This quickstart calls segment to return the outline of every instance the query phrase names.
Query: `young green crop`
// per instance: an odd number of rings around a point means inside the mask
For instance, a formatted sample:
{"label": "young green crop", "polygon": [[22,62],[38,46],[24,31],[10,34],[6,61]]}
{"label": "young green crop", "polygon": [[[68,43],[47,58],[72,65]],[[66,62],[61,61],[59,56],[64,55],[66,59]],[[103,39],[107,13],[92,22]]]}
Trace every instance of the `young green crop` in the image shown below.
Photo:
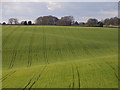
{"label": "young green crop", "polygon": [[3,26],[2,37],[3,41],[2,44],[3,49],[2,53],[3,61],[3,76],[1,80],[3,81],[3,88],[25,88],[23,89],[30,88],[117,88],[118,86],[118,77],[117,73],[118,73],[117,63],[117,59],[118,55],[117,56],[118,49],[117,45],[118,40],[117,38],[118,32],[117,28],[113,28],[91,27],[82,27],[60,26],[13,26],[5,25],[7,26]]}

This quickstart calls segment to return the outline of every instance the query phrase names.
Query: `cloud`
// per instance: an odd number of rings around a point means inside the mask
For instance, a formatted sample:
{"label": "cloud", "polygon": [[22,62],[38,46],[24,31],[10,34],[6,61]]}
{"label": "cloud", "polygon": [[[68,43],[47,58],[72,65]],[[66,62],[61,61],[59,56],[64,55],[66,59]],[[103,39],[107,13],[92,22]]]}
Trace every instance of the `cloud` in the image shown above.
{"label": "cloud", "polygon": [[100,14],[112,16],[118,16],[118,11],[116,10],[112,11],[100,11]]}
{"label": "cloud", "polygon": [[9,2],[10,3],[6,2],[8,3],[3,3],[2,7],[3,5],[2,12],[2,17],[3,21],[8,21],[9,18],[14,17],[12,18],[17,18],[21,20],[31,19],[30,18],[32,17],[28,17],[33,14],[34,10],[35,11],[33,7],[29,7],[31,6],[27,3],[15,3],[11,2],[13,3]]}
{"label": "cloud", "polygon": [[59,4],[61,3],[50,2],[46,2],[47,6],[47,9],[51,11],[52,11],[56,9],[61,9],[63,7]]}
{"label": "cloud", "polygon": [[40,2],[40,0],[0,0],[3,2]]}
{"label": "cloud", "polygon": [[77,0],[73,1],[74,0],[2,0],[2,2],[119,2],[119,0],[96,0],[98,1],[94,0],[88,0],[90,1],[87,0],[83,0],[85,1],[81,0]]}
{"label": "cloud", "polygon": [[99,2],[96,3],[92,2],[93,3],[88,2],[84,3],[86,2],[78,2],[80,3],[76,2],[52,2],[48,1],[50,2],[38,2],[40,3],[36,2],[4,2],[3,5],[3,11],[2,9],[3,13],[2,12],[3,16],[3,20],[5,21],[8,21],[9,18],[14,17],[19,19],[20,20],[32,20],[34,21],[37,17],[42,16],[52,15],[60,18],[63,16],[65,16],[70,15],[74,17],[75,19],[76,20],[82,22],[80,21],[85,21],[90,18],[96,18],[100,20],[106,18],[113,17],[117,15],[117,4],[119,3],[107,2],[109,3],[104,2],[100,3],[101,2],[97,3]]}
{"label": "cloud", "polygon": [[7,3],[3,4],[3,14],[6,15],[15,15],[13,16],[19,15],[32,14],[33,10],[34,11],[32,7],[27,7],[28,5],[28,3],[23,3],[25,4],[21,3],[8,3],[6,4]]}

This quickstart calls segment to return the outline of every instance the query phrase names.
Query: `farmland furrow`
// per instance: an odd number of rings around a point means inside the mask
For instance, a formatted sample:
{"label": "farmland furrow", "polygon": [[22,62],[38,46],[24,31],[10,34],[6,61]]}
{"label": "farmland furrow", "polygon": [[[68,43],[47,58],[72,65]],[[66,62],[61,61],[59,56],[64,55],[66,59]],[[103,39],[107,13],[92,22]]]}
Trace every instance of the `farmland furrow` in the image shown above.
{"label": "farmland furrow", "polygon": [[46,41],[47,43],[46,38],[45,29],[43,27],[43,51],[44,57],[46,64],[49,64],[48,60],[47,51],[47,46]]}
{"label": "farmland furrow", "polygon": [[[35,84],[40,85],[40,83],[43,84],[43,82],[45,82],[45,79],[42,79],[42,77],[44,77],[45,76],[45,78],[48,72],[47,64],[45,69],[42,74],[39,78]],[[45,86],[42,86],[43,88],[46,88],[48,84],[46,83],[46,85]],[[44,73],[44,75],[43,74]],[[43,76],[42,75],[43,75]],[[40,78],[41,78],[41,79]],[[42,79],[42,80],[41,79]],[[32,86],[33,87],[33,86]],[[35,86],[34,87],[35,87]]]}
{"label": "farmland furrow", "polygon": [[[29,90],[34,86],[41,76],[45,69],[46,69],[47,65],[45,65],[39,74],[37,72],[36,75],[33,76],[28,83],[23,89],[24,90],[27,88],[29,89],[27,90]],[[38,75],[38,76],[37,77],[37,75]],[[35,80],[34,81],[34,79],[35,79]]]}
{"label": "farmland furrow", "polygon": [[112,68],[115,72],[117,70],[111,65],[107,62],[105,62],[107,65],[111,67],[111,70]]}
{"label": "farmland furrow", "polygon": [[[66,42],[68,46],[68,41],[67,41],[68,39],[64,36],[66,36],[64,31],[62,29],[61,31],[65,40],[65,45],[66,47]],[[67,46],[66,50],[66,51],[69,50],[70,50],[70,46],[69,49]],[[66,55],[68,54],[67,52]],[[66,31],[66,30],[65,29],[65,31]]]}
{"label": "farmland furrow", "polygon": [[80,90],[80,74],[78,68],[78,66],[76,66],[77,73],[78,79],[78,84]]}
{"label": "farmland furrow", "polygon": [[20,42],[22,38],[21,38],[25,32],[27,30],[25,30],[21,32],[17,40],[17,42],[16,42],[12,52],[13,52],[12,56],[12,60],[11,61],[8,69],[13,69],[11,68],[15,65],[14,64],[17,54],[17,48],[19,44],[19,42]]}
{"label": "farmland furrow", "polygon": [[[83,39],[82,41],[79,37],[78,42],[80,43],[81,46],[82,44],[82,49],[84,50],[86,54],[92,56],[92,55],[88,49],[87,46],[83,41]],[[74,37],[78,38],[77,35],[72,33],[73,37]],[[82,32],[80,34],[82,37]],[[78,29],[77,29],[78,31],[80,30]],[[79,50],[81,49],[80,47]],[[83,35],[83,37],[84,37],[84,36]]]}
{"label": "farmland furrow", "polygon": [[34,31],[33,29],[30,39],[29,47],[28,54],[28,62],[27,67],[31,67],[32,61],[32,46],[34,39]]}
{"label": "farmland furrow", "polygon": [[[70,39],[65,37],[66,35],[64,31],[62,31],[64,36],[64,38],[66,41],[68,48],[69,52],[72,54],[73,57],[75,54],[74,48],[71,44],[71,43]],[[66,29],[66,32],[71,33],[70,30]]]}
{"label": "farmland furrow", "polygon": [[[23,90],[29,90],[35,88],[70,88],[74,90],[74,88],[93,88],[97,87],[102,88],[116,88],[118,84],[119,77],[117,73],[117,46],[117,39],[115,35],[117,33],[115,29],[110,30],[110,28],[109,27],[107,31],[106,29],[108,28],[95,28],[91,28],[91,30],[89,30],[89,28],[62,26],[38,26],[34,25],[30,26],[17,26],[11,25],[7,31],[3,32],[3,39],[5,44],[3,48],[3,78],[0,79],[3,83],[3,88],[23,88]],[[16,70],[16,72],[10,72],[13,71]],[[110,51],[109,48],[109,47],[106,46],[110,46]],[[107,61],[107,63],[104,62]],[[102,30],[99,29],[104,29]]]}
{"label": "farmland furrow", "polygon": [[87,48],[86,44],[82,43],[84,42],[80,40],[78,41],[82,44],[83,48],[83,49],[87,55],[93,56]]}
{"label": "farmland furrow", "polygon": [[[41,43],[38,44],[38,46],[35,51],[36,51],[36,54],[35,54],[35,60],[36,60],[36,62],[38,62],[39,64],[40,60],[44,60],[42,58],[43,55],[40,54],[41,53],[41,44],[42,42],[41,41],[42,41],[41,37],[42,37],[42,34],[40,30],[39,34],[35,35],[37,38],[34,38],[34,40],[37,40],[34,43],[37,41],[41,42]],[[39,31],[39,28],[37,28],[34,30]],[[42,53],[44,53],[42,52]],[[35,45],[35,44],[34,45]]]}
{"label": "farmland furrow", "polygon": [[17,71],[12,71],[10,72],[0,79],[0,80],[4,81],[5,80],[16,72]]}
{"label": "farmland furrow", "polygon": [[38,78],[37,76],[35,80],[30,87],[30,89],[35,85],[41,76],[43,72],[44,72],[47,67],[47,65],[45,65],[45,66],[42,70],[40,74],[39,73]]}
{"label": "farmland furrow", "polygon": [[56,56],[56,59],[59,55],[59,59],[60,57],[62,61],[63,59],[62,53],[60,48],[59,50],[59,42],[57,38],[58,37],[55,38],[56,44],[56,48],[55,46],[58,56]]}
{"label": "farmland furrow", "polygon": [[76,54],[75,53],[74,49],[71,44],[70,41],[71,40],[67,40],[68,45],[70,52],[71,50],[72,55]]}
{"label": "farmland furrow", "polygon": [[72,65],[72,87],[73,89],[75,84],[74,81],[75,78],[74,73],[74,67]]}
{"label": "farmland furrow", "polygon": [[22,89],[24,90],[29,86],[36,75],[35,73],[33,76],[27,84],[28,85],[24,85],[26,86]]}
{"label": "farmland furrow", "polygon": [[71,88],[71,82],[69,85],[69,88]]}
{"label": "farmland furrow", "polygon": [[[75,51],[73,46],[72,46],[70,41],[71,39],[66,38],[67,40],[68,45],[69,49],[73,56],[75,53]],[[72,32],[71,33],[69,28],[68,33],[72,34],[72,36],[74,36]]]}
{"label": "farmland furrow", "polygon": [[[51,77],[47,76],[47,80],[45,80],[45,79],[40,81],[42,85],[44,81],[45,83],[46,81],[46,85],[43,85],[45,86],[41,88],[51,88],[51,84],[52,85],[55,83],[53,82],[57,83],[56,79],[54,78],[56,78],[56,74],[54,73],[50,70],[49,71],[49,67],[44,74],[46,78],[46,75],[52,75],[50,76]],[[57,66],[56,68],[54,68],[55,71],[59,71],[58,70]],[[40,84],[39,81],[38,83]],[[48,74],[45,74],[46,73]]]}
{"label": "farmland furrow", "polygon": [[111,66],[111,68],[114,72],[115,77],[120,81],[120,79],[115,68],[107,62],[105,62],[110,68]]}
{"label": "farmland furrow", "polygon": [[9,38],[13,35],[13,32],[14,34],[16,30],[17,32],[17,27],[15,28],[10,32],[8,34],[5,39],[3,39],[2,43],[2,47],[4,47]]}
{"label": "farmland furrow", "polygon": [[120,80],[120,78],[117,73],[114,73],[116,78],[118,79],[119,82]]}

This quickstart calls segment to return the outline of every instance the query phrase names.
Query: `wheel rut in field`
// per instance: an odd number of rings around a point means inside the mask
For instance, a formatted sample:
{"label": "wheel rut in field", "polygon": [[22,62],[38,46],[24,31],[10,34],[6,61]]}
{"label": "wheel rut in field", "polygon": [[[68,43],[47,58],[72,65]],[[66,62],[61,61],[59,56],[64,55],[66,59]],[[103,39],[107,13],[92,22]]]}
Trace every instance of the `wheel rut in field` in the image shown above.
{"label": "wheel rut in field", "polygon": [[[74,68],[74,65],[71,65],[72,76],[72,80],[68,87],[70,88],[74,88],[73,89],[77,86],[75,85],[78,85],[78,90],[80,90],[81,85],[80,80],[80,75],[79,70],[77,64]],[[75,80],[77,77],[77,82],[75,82]],[[75,75],[75,73],[76,73],[76,74]]]}
{"label": "wheel rut in field", "polygon": [[74,81],[75,78],[74,73],[74,67],[72,65],[72,87],[73,89],[75,84]]}
{"label": "wheel rut in field", "polygon": [[78,80],[78,84],[80,90],[80,74],[78,68],[78,66],[76,66],[77,74]]}
{"label": "wheel rut in field", "polygon": [[111,63],[105,62],[114,72],[115,77],[120,81],[120,79],[117,73],[115,72],[117,72],[115,68],[111,65],[109,64]]}
{"label": "wheel rut in field", "polygon": [[47,43],[46,39],[46,35],[44,27],[43,30],[43,53],[46,65],[47,64],[49,64],[48,60],[47,49],[47,45],[46,41]]}
{"label": "wheel rut in field", "polygon": [[28,60],[27,67],[31,67],[32,63],[32,49],[34,38],[34,30],[33,30],[31,35],[30,38],[29,48],[28,53]]}
{"label": "wheel rut in field", "polygon": [[0,81],[2,81],[2,82],[15,73],[17,71],[12,71],[10,72],[1,78]]}
{"label": "wheel rut in field", "polygon": [[56,57],[57,59],[59,57],[62,61],[63,59],[63,57],[61,49],[58,47],[59,45],[58,46],[59,42],[57,36],[55,39],[56,44],[55,42],[56,46],[55,44],[56,54],[57,54]]}
{"label": "wheel rut in field", "polygon": [[32,88],[37,82],[47,67],[47,65],[45,65],[41,71],[40,73],[36,73],[30,80],[27,84],[23,89],[24,90],[28,89],[29,90],[33,89]]}
{"label": "wheel rut in field", "polygon": [[18,38],[16,43],[15,44],[12,52],[12,56],[10,64],[8,68],[8,69],[12,69],[14,65],[14,64],[17,54],[18,50],[17,52],[17,47],[19,46],[19,42],[20,42],[22,38],[21,38],[25,32],[27,30],[25,30],[21,32]]}

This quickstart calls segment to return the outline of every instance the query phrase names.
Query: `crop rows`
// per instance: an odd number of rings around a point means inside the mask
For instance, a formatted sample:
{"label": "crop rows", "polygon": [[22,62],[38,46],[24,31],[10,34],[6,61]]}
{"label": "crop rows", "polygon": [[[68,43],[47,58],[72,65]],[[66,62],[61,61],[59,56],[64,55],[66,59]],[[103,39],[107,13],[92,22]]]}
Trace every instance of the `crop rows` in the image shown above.
{"label": "crop rows", "polygon": [[44,59],[47,65],[48,63],[49,65],[47,54],[47,45],[45,44],[47,44],[45,31],[43,27],[43,51]]}
{"label": "crop rows", "polygon": [[77,27],[43,26],[4,26],[3,31],[3,78],[0,79],[3,83],[3,87],[6,88],[23,88],[23,90],[27,89],[38,88],[93,88],[117,88],[117,81],[119,78],[117,74],[117,39],[117,30],[113,28],[89,28]]}
{"label": "crop rows", "polygon": [[15,73],[17,71],[12,71],[8,73],[1,78],[0,81],[2,80],[2,82]]}
{"label": "crop rows", "polygon": [[120,81],[118,74],[118,70],[114,69],[116,68],[114,67],[110,64],[107,62],[105,62],[114,72],[115,77]]}
{"label": "crop rows", "polygon": [[21,38],[25,32],[25,29],[24,32],[23,30],[21,34],[20,32],[19,38],[18,36],[17,42],[16,42],[12,52],[13,52],[12,55],[12,59],[9,66],[9,70],[10,69],[14,66],[15,59],[16,61],[17,49],[18,45],[21,40]]}
{"label": "crop rows", "polygon": [[[8,39],[9,41],[9,39],[12,35],[10,34],[16,33],[14,32],[18,29],[16,28],[13,29],[13,30],[9,32],[5,39],[3,38],[2,46],[4,47],[7,41]],[[5,32],[4,31],[4,33],[5,33]]]}
{"label": "crop rows", "polygon": [[32,33],[30,37],[30,41],[29,45],[28,49],[29,47],[28,54],[28,62],[27,67],[31,67],[32,61],[32,53],[31,55],[32,50],[32,46],[34,38],[33,35],[34,35],[34,31],[32,31]]}
{"label": "crop rows", "polygon": [[42,70],[41,72],[35,74],[30,80],[27,84],[23,89],[24,90],[27,88],[31,89],[37,82],[46,68],[48,66],[46,65],[45,65]]}

